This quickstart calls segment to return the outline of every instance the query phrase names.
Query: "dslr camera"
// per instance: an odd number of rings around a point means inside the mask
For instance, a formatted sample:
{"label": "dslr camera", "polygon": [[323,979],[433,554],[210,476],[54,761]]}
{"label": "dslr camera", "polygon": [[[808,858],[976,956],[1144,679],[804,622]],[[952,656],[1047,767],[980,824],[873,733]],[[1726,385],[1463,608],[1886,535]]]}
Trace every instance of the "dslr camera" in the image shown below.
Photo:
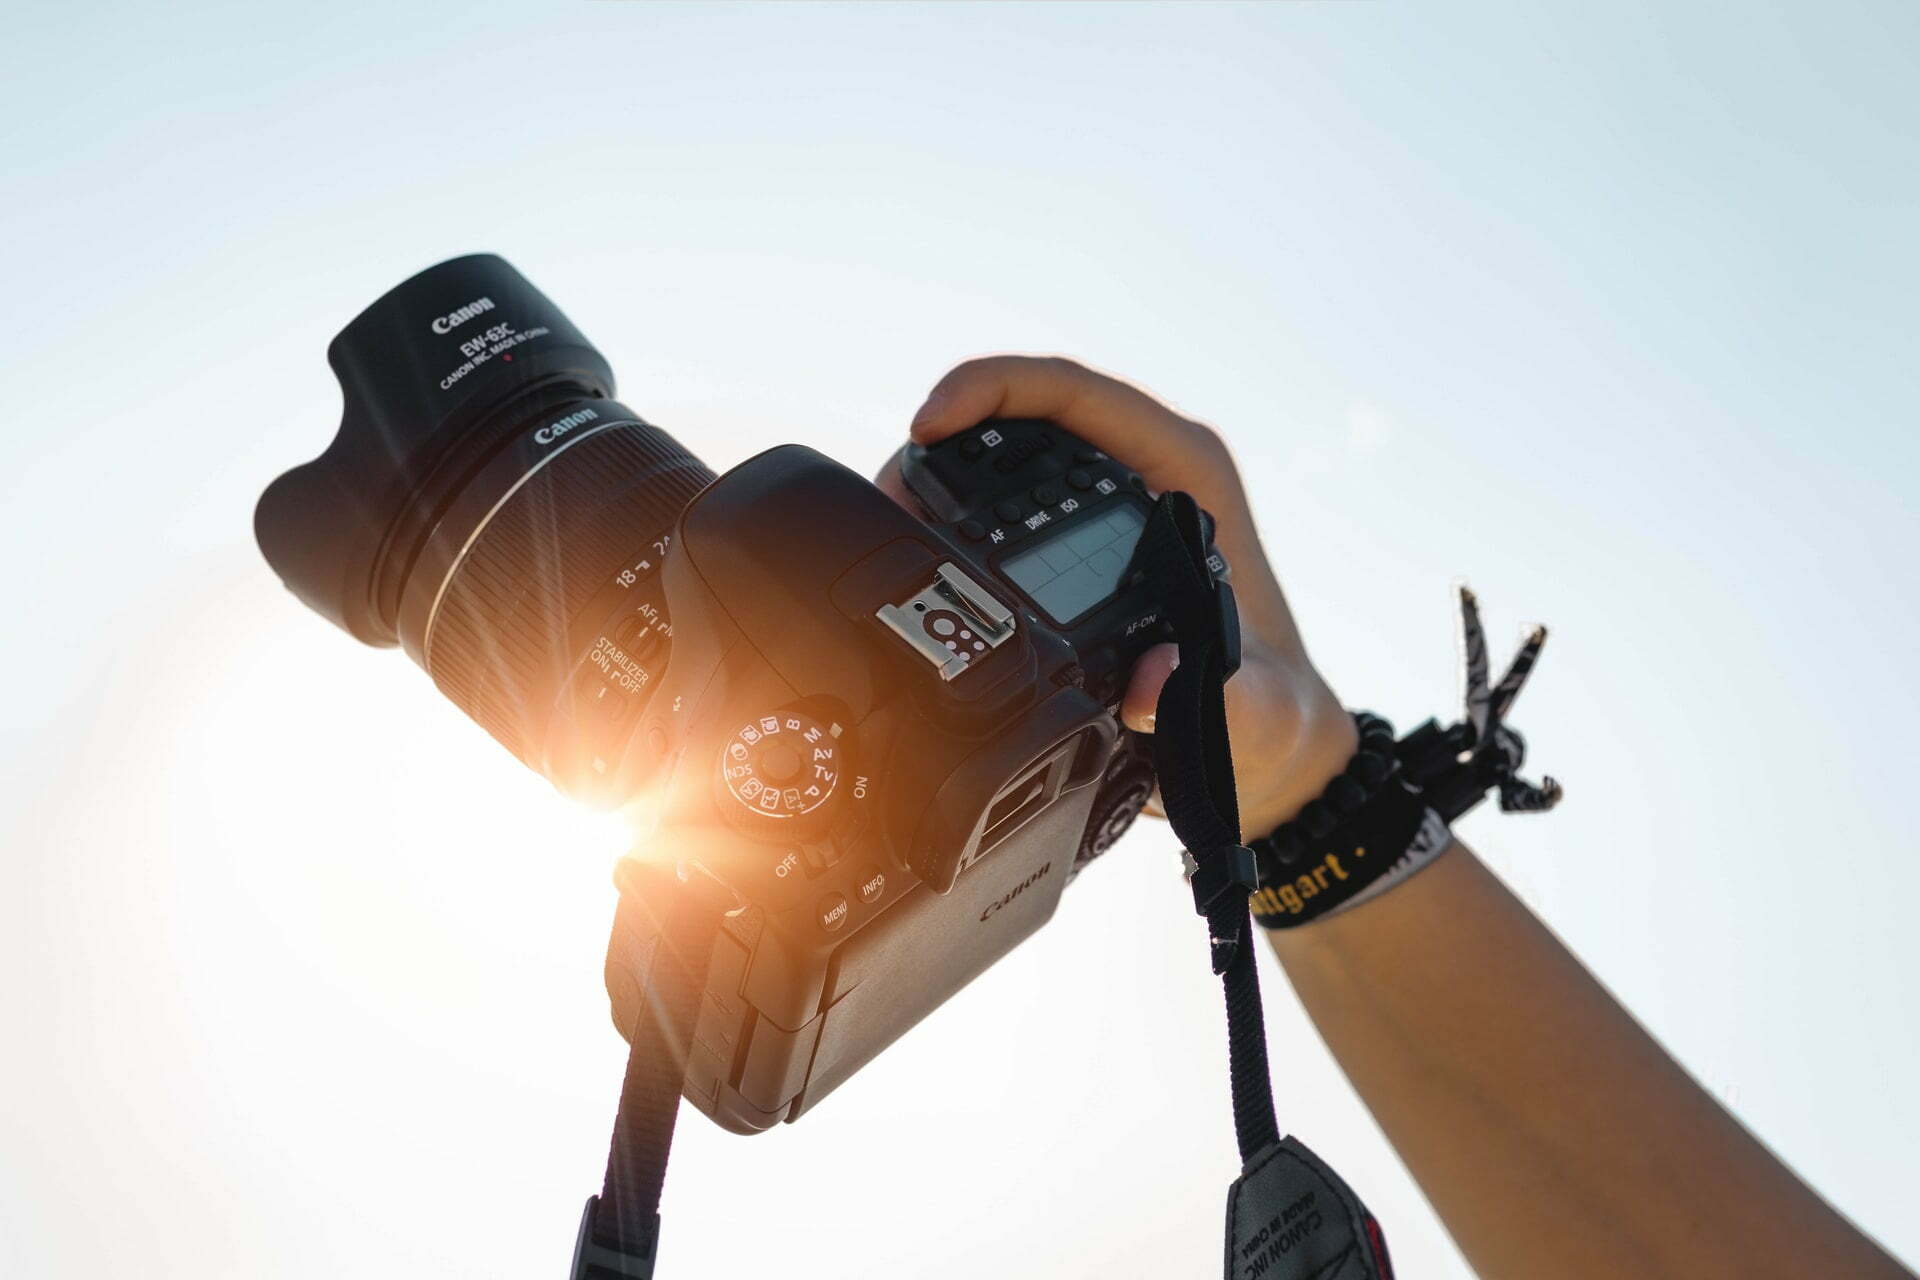
{"label": "dslr camera", "polygon": [[[257,506],[256,535],[269,562],[299,599],[365,643],[403,646],[453,703],[563,792],[604,807],[645,806],[655,816],[655,852],[700,869],[733,898],[715,940],[683,1094],[725,1128],[747,1134],[795,1119],[1051,917],[1067,883],[1129,826],[1155,785],[1149,751],[1117,722],[1118,701],[1135,658],[1168,635],[1151,588],[1131,563],[1151,503],[1139,474],[1046,421],[988,421],[931,448],[908,447],[898,463],[918,516],[845,467],[799,444],[771,448],[717,478],[692,452],[616,400],[609,364],[547,298],[500,257],[478,254],[437,265],[399,285],[350,322],[328,349],[345,397],[340,431],[323,455],[275,479]],[[631,1028],[642,987],[616,944],[607,969],[617,1026]]]}

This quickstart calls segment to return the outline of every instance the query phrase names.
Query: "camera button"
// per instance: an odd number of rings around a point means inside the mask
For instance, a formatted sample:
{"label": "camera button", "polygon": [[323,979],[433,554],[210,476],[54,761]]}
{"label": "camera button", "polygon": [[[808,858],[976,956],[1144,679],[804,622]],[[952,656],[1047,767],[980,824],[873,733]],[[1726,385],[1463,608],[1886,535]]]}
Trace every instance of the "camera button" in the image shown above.
{"label": "camera button", "polygon": [[802,772],[803,762],[799,752],[785,745],[775,745],[764,751],[760,757],[758,771],[765,782],[783,787],[798,778]]}
{"label": "camera button", "polygon": [[1049,485],[1041,485],[1034,488],[1031,492],[1031,496],[1034,502],[1044,507],[1059,501],[1060,496],[1057,490]]}
{"label": "camera button", "polygon": [[962,458],[969,461],[977,460],[986,452],[986,445],[977,437],[969,437],[961,441],[959,448],[959,452]]}
{"label": "camera button", "polygon": [[1010,522],[1018,520],[1022,517],[1023,509],[1019,503],[1012,501],[1002,501],[993,507],[994,515],[1003,522]]}
{"label": "camera button", "polygon": [[886,877],[884,872],[876,868],[869,868],[868,874],[857,883],[858,897],[863,904],[871,905],[879,901],[885,892]]}
{"label": "camera button", "polygon": [[1094,483],[1093,477],[1084,469],[1076,468],[1067,472],[1065,478],[1069,486],[1077,490],[1083,491],[1091,488]]}
{"label": "camera button", "polygon": [[1077,451],[1074,456],[1074,461],[1081,464],[1092,464],[1103,460],[1105,456],[1101,451],[1090,448],[1084,448]]}
{"label": "camera button", "polygon": [[836,932],[843,927],[850,912],[848,900],[841,894],[836,892],[823,896],[816,905],[816,915],[821,928],[828,933]]}
{"label": "camera button", "polygon": [[960,521],[957,527],[960,534],[969,541],[979,541],[987,537],[987,530],[981,522],[971,519]]}

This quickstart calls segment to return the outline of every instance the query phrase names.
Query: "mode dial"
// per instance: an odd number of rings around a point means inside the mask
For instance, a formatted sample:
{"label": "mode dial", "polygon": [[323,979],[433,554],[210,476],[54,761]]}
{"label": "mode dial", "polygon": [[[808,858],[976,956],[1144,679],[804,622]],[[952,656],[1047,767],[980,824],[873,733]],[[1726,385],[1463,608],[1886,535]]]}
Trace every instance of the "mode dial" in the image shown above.
{"label": "mode dial", "polygon": [[733,731],[722,748],[719,762],[722,779],[733,800],[760,819],[787,822],[816,815],[835,795],[841,769],[838,725],[829,725],[804,711],[788,710],[753,719]]}

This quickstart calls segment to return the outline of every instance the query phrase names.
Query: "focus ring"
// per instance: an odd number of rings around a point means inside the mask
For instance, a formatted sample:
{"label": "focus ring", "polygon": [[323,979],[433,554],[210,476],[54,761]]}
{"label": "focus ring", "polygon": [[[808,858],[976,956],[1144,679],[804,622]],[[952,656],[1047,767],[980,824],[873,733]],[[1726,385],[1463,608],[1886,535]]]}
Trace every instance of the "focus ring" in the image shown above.
{"label": "focus ring", "polygon": [[428,671],[444,694],[523,761],[539,768],[539,737],[559,688],[580,658],[568,641],[570,623],[593,594],[631,561],[644,542],[669,528],[714,474],[664,432],[642,423],[619,423],[577,440],[532,471],[487,518],[447,576],[425,636]]}

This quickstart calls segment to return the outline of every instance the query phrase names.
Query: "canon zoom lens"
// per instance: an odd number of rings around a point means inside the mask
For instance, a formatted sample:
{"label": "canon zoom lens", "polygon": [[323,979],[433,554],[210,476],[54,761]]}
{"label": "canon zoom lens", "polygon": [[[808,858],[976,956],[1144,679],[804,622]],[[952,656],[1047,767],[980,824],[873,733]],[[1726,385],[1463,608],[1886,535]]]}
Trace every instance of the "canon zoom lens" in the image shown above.
{"label": "canon zoom lens", "polygon": [[[714,474],[674,439],[615,401],[610,366],[554,305],[502,258],[477,254],[440,264],[398,285],[349,324],[328,348],[346,402],[340,430],[322,456],[277,478],[256,508],[256,536],[270,564],[302,601],[368,644],[402,644],[451,700],[520,758],[568,791],[589,791],[598,741],[626,730],[663,670],[672,633],[658,589],[658,567],[677,517]],[[595,678],[580,685],[596,705],[564,708],[566,750],[551,757],[545,745],[557,698],[584,663]]]}

